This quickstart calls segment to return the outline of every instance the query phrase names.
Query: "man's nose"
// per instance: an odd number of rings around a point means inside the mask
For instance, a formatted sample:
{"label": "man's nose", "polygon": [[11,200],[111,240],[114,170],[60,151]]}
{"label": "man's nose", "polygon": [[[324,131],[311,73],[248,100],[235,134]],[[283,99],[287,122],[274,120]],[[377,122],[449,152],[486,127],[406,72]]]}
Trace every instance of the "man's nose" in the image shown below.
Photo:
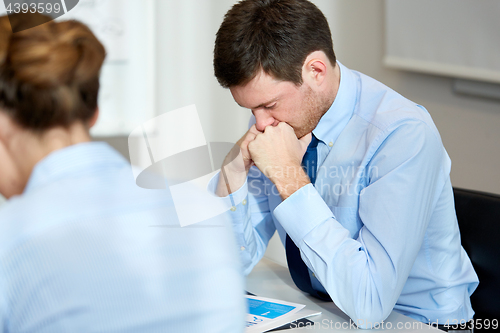
{"label": "man's nose", "polygon": [[274,118],[266,112],[263,110],[254,110],[254,115],[256,119],[256,127],[258,131],[263,132],[267,126],[271,126],[275,122],[275,118]]}

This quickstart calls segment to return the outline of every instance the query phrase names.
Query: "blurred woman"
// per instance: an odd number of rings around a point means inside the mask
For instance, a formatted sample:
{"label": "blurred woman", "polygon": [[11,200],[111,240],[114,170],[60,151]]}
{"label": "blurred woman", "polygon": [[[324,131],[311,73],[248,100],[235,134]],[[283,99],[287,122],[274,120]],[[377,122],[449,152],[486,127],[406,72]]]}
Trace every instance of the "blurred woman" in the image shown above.
{"label": "blurred woman", "polygon": [[29,24],[37,15],[20,14],[9,17],[0,17],[0,193],[11,199],[0,209],[0,332],[243,332],[244,308],[241,277],[231,230],[224,228],[180,228],[168,190],[144,190],[135,185],[129,164],[108,145],[91,141],[88,130],[96,121],[100,69],[105,57],[104,47],[86,26],[75,21],[51,22],[12,34],[11,24]]}

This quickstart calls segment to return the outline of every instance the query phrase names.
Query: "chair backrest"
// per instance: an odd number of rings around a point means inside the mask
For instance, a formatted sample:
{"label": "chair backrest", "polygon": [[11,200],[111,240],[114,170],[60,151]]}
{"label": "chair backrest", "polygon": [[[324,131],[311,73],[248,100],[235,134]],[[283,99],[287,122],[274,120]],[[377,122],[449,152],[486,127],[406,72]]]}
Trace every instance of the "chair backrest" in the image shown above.
{"label": "chair backrest", "polygon": [[460,231],[462,245],[469,256],[471,260],[480,282],[478,287],[471,297],[472,306],[475,312],[475,319],[500,319],[500,195],[486,193],[469,190],[454,188],[455,205]]}

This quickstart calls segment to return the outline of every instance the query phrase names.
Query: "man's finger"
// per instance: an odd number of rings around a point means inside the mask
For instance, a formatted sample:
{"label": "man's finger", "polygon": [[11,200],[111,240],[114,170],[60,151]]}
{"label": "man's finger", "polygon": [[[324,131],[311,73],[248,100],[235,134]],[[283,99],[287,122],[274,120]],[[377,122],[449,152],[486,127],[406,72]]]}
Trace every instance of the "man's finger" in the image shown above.
{"label": "man's finger", "polygon": [[251,133],[255,134],[256,135],[261,133],[263,133],[258,130],[257,129],[255,124],[251,126],[248,132]]}
{"label": "man's finger", "polygon": [[257,135],[253,133],[248,133],[244,141],[245,146],[248,146],[248,142],[249,143],[255,140],[255,139]]}

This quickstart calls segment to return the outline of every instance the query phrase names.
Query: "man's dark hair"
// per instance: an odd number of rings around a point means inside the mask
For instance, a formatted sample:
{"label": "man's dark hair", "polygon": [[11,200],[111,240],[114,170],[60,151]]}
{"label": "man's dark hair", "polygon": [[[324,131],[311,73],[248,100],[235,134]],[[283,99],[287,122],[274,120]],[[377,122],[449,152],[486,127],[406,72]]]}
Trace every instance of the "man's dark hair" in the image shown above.
{"label": "man's dark hair", "polygon": [[217,80],[225,88],[245,84],[254,78],[261,68],[267,74],[279,80],[294,82],[297,86],[302,84],[302,66],[308,55],[315,51],[323,51],[334,67],[336,62],[331,35],[328,23],[322,12],[312,3],[306,0],[243,0],[233,6],[227,13],[217,33],[214,51],[214,69]]}

